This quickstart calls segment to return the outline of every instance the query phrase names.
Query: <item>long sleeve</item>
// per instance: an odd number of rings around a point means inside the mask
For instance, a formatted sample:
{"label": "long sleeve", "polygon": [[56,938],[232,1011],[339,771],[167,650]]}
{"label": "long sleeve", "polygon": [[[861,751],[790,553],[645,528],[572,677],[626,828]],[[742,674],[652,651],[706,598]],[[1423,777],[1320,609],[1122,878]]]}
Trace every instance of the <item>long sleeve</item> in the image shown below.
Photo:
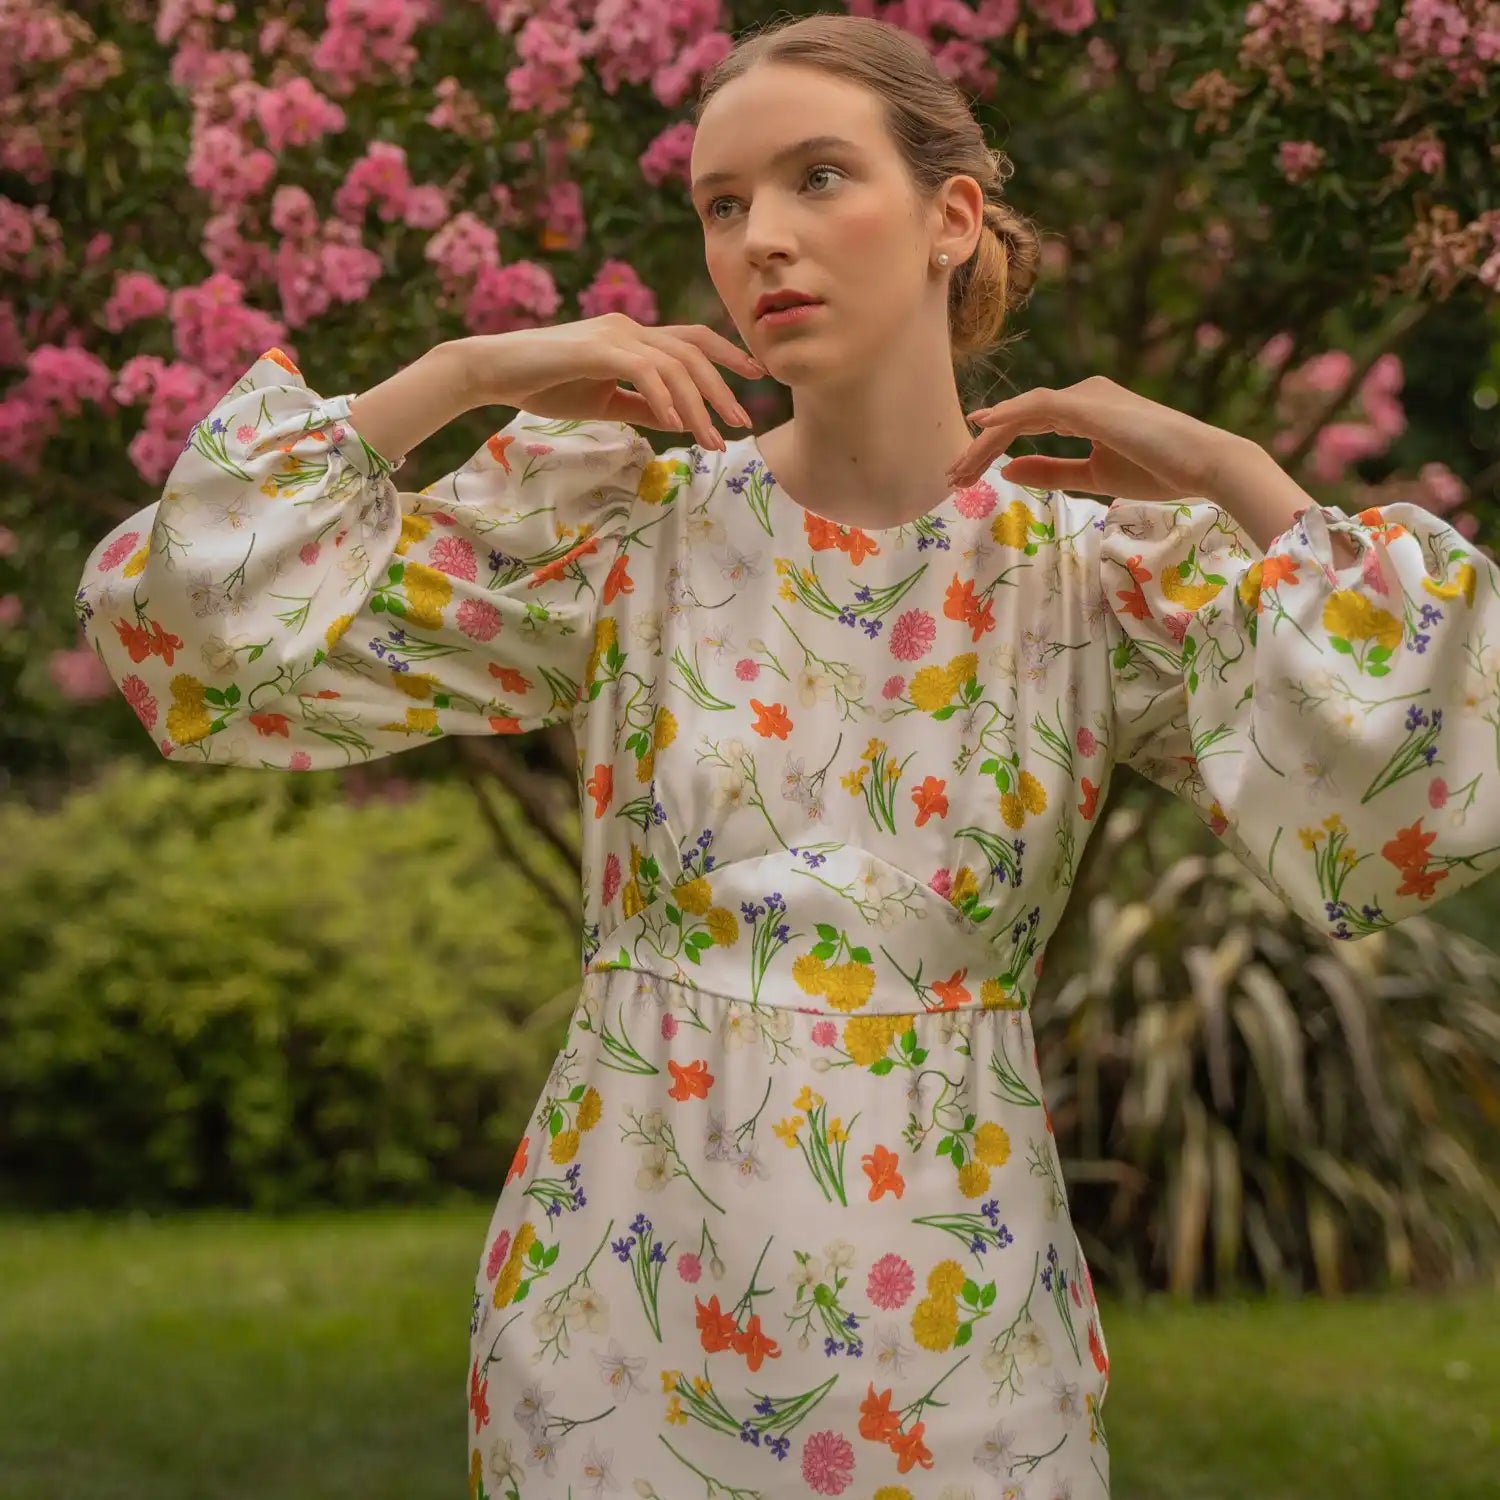
{"label": "long sleeve", "polygon": [[[1110,609],[1116,758],[1189,802],[1243,863],[1297,912],[1336,938],[1360,938],[1422,910],[1500,865],[1500,570],[1452,527],[1413,504],[1397,503],[1349,516],[1336,507],[1312,506],[1259,557],[1227,513],[1209,501],[1174,506],[1115,500],[1097,524],[1101,583]],[[1341,531],[1358,547],[1358,559],[1340,570],[1330,542]]]}
{"label": "long sleeve", "polygon": [[550,421],[521,412],[462,466],[415,494],[397,491],[390,464],[349,423],[350,395],[321,398],[279,349],[263,354],[190,435],[158,501],[116,527],[90,554],[76,597],[76,612],[88,638],[164,756],[273,769],[322,769],[394,754],[445,734],[516,733],[570,718],[592,654],[596,613],[620,585],[618,564],[634,499],[655,457],[648,442],[626,423]]}

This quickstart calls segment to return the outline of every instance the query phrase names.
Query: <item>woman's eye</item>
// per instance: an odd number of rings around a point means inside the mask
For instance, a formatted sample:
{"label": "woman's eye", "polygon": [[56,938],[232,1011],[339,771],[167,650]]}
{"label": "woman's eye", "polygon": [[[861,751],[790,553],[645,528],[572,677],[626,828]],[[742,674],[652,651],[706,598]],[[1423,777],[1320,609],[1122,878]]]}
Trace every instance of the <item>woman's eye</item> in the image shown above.
{"label": "woman's eye", "polygon": [[[837,175],[842,175],[839,168],[827,164],[820,164],[810,167],[804,175],[804,181],[808,180],[819,174],[830,173]],[[721,204],[734,202],[732,198],[722,197],[712,200],[708,206],[707,212],[711,218],[723,217],[716,214],[716,209]]]}

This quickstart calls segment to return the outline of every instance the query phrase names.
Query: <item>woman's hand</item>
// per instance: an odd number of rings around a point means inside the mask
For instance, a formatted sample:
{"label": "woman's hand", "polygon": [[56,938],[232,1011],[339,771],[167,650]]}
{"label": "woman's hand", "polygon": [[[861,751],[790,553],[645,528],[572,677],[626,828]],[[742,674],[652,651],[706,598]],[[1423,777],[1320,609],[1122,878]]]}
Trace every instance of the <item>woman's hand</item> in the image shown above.
{"label": "woman's hand", "polygon": [[1173,502],[1186,498],[1211,497],[1217,474],[1230,452],[1244,447],[1246,440],[1134,393],[1106,377],[1095,375],[1064,389],[1038,388],[967,415],[982,431],[948,473],[955,486],[971,482],[1020,434],[1051,433],[1090,439],[1092,452],[1085,459],[1025,455],[1014,458],[999,471],[1011,482],[1039,489],[1061,489],[1134,499]]}
{"label": "woman's hand", "polygon": [[[620,312],[582,321],[455,340],[467,360],[471,380],[481,401],[513,406],[547,418],[604,419],[669,430],[691,430],[702,445],[722,450],[723,440],[715,429],[706,402],[711,402],[729,423],[752,425],[714,361],[754,379],[768,373],[751,355],[704,325],[644,326]],[[619,385],[622,380],[636,387],[633,391]]]}

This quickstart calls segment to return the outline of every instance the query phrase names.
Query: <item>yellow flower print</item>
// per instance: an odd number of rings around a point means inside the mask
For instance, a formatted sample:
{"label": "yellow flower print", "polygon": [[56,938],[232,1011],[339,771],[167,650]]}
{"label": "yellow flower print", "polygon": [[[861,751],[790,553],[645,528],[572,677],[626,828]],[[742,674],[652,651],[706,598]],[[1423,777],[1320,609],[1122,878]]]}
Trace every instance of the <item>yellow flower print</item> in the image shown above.
{"label": "yellow flower print", "polygon": [[1436,598],[1451,600],[1462,596],[1468,605],[1473,606],[1477,579],[1476,571],[1472,563],[1464,562],[1457,568],[1453,581],[1445,584],[1434,583],[1430,578],[1424,576],[1422,582],[1424,591]]}
{"label": "yellow flower print", "polygon": [[1371,640],[1392,651],[1401,643],[1403,626],[1398,618],[1375,605],[1360,593],[1351,590],[1333,592],[1324,606],[1322,623],[1328,634],[1349,642]]}
{"label": "yellow flower print", "polygon": [[1344,821],[1340,814],[1335,813],[1323,819],[1323,827],[1332,832],[1346,831]]}
{"label": "yellow flower print", "polygon": [[980,989],[981,1008],[986,1010],[1001,1009],[1022,1009],[1021,1002],[1011,995],[1003,981],[993,978],[983,980]]}
{"label": "yellow flower print", "polygon": [[397,672],[392,671],[389,675],[393,687],[410,697],[420,700],[429,699],[436,685],[436,680],[431,674],[423,673]]}
{"label": "yellow flower print", "polygon": [[791,564],[789,560],[783,557],[779,557],[774,560],[775,573],[779,576],[784,577],[788,575],[791,570]]}
{"label": "yellow flower print", "polygon": [[688,1417],[682,1410],[680,1396],[673,1394],[665,1417],[668,1422],[680,1425],[687,1425]]}
{"label": "yellow flower print", "polygon": [[950,904],[959,905],[977,893],[978,889],[977,877],[972,869],[966,865],[960,867],[954,876],[949,896]]}
{"label": "yellow flower print", "polygon": [[845,1023],[843,1034],[844,1045],[854,1062],[862,1066],[869,1066],[886,1056],[897,1034],[903,1029],[903,1018],[889,1015],[854,1016]]}
{"label": "yellow flower print", "polygon": [[549,1151],[550,1158],[557,1164],[566,1164],[572,1161],[577,1153],[580,1142],[580,1133],[578,1129],[563,1130],[552,1139]]}
{"label": "yellow flower print", "polygon": [[1262,586],[1263,566],[1262,561],[1256,561],[1247,571],[1241,579],[1238,592],[1241,603],[1248,610],[1256,608]]}
{"label": "yellow flower print", "polygon": [[954,685],[946,667],[932,665],[919,669],[910,680],[909,689],[913,704],[922,712],[932,712],[945,706],[952,695]]}
{"label": "yellow flower print", "polygon": [[824,960],[812,954],[805,954],[797,957],[792,964],[792,977],[802,991],[811,996],[819,996],[824,994],[828,978],[827,966]]}
{"label": "yellow flower print", "polygon": [[809,1085],[804,1085],[802,1089],[794,1103],[794,1108],[804,1111],[811,1111],[824,1103],[823,1096],[813,1091]]}
{"label": "yellow flower print", "polygon": [[421,563],[409,562],[405,566],[403,581],[407,603],[407,619],[411,624],[430,629],[441,629],[443,622],[442,612],[452,598],[452,582],[447,574]]}
{"label": "yellow flower print", "polygon": [[969,1160],[959,1170],[959,1187],[964,1196],[971,1199],[981,1197],[990,1190],[991,1174],[987,1166],[976,1160]]}
{"label": "yellow flower print", "polygon": [[736,943],[739,935],[738,921],[733,913],[722,907],[713,907],[705,915],[705,924],[716,946],[723,948],[731,947]]}
{"label": "yellow flower print", "polygon": [[1013,500],[1005,511],[996,516],[991,528],[993,539],[1001,545],[1014,548],[1023,548],[1027,545],[1030,528],[1035,522],[1035,515],[1024,502]]}
{"label": "yellow flower print", "polygon": [[123,577],[130,578],[138,576],[144,569],[150,553],[150,546],[149,542],[137,550],[127,561],[122,571]]}
{"label": "yellow flower print", "polygon": [[871,763],[886,747],[885,742],[876,737],[871,737],[868,742],[862,755],[861,759]]}
{"label": "yellow flower print", "polygon": [[874,970],[868,965],[850,961],[827,968],[823,991],[834,1009],[846,1012],[856,1010],[867,1002],[873,990],[875,978]]}
{"label": "yellow flower print", "polygon": [[596,1087],[589,1086],[580,1102],[577,1117],[577,1125],[579,1130],[586,1133],[597,1125],[602,1115],[602,1099]]}
{"label": "yellow flower print", "polygon": [[658,750],[670,745],[676,736],[677,724],[675,717],[669,709],[661,706],[656,713],[653,734],[653,748]]}
{"label": "yellow flower print", "polygon": [[434,709],[407,708],[403,722],[392,722],[379,726],[383,731],[416,733],[427,735],[438,726],[438,711]]}
{"label": "yellow flower print", "polygon": [[927,1279],[927,1289],[936,1297],[956,1297],[961,1290],[967,1277],[963,1267],[957,1260],[947,1259],[932,1267]]}
{"label": "yellow flower print", "polygon": [[1000,799],[1000,812],[1003,820],[1009,828],[1018,829],[1023,826],[1025,818],[1025,807],[1020,797],[1015,793],[1004,793]]}
{"label": "yellow flower print", "polygon": [[869,769],[868,765],[860,765],[857,770],[845,773],[840,777],[841,785],[853,795],[858,795],[862,793],[866,774]]}
{"label": "yellow flower print", "polygon": [[848,1129],[843,1126],[841,1117],[836,1117],[827,1124],[826,1134],[829,1141],[836,1144],[848,1140]]}
{"label": "yellow flower print", "polygon": [[353,614],[346,614],[338,617],[328,626],[325,635],[325,647],[330,653],[337,642],[347,631],[355,618]]}
{"label": "yellow flower print", "polygon": [[1218,596],[1223,586],[1219,584],[1199,583],[1195,584],[1182,579],[1175,566],[1165,565],[1159,572],[1158,581],[1162,596],[1190,612],[1195,612]]}
{"label": "yellow flower print", "polygon": [[1033,814],[1039,814],[1045,811],[1047,806],[1047,799],[1044,785],[1029,771],[1022,770],[1019,782],[1019,796],[1026,809]]}
{"label": "yellow flower print", "polygon": [[1011,1142],[1007,1131],[995,1122],[987,1121],[980,1124],[976,1132],[974,1152],[979,1161],[994,1167],[1002,1166],[1008,1161],[1011,1150]]}
{"label": "yellow flower print", "polygon": [[977,665],[977,653],[967,652],[956,656],[949,662],[947,670],[950,678],[950,691],[956,691],[976,673]]}
{"label": "yellow flower print", "polygon": [[950,1348],[957,1333],[959,1321],[955,1299],[930,1297],[922,1300],[914,1310],[912,1318],[912,1333],[917,1343],[928,1350],[941,1351]]}
{"label": "yellow flower print", "polygon": [[166,727],[169,736],[180,745],[194,743],[207,737],[212,729],[212,718],[205,705],[206,686],[198,679],[188,674],[180,674],[171,679],[170,688],[174,702],[166,715]]}
{"label": "yellow flower print", "polygon": [[797,599],[797,595],[795,590],[789,581],[783,581],[778,590],[779,597],[786,602],[794,603]]}
{"label": "yellow flower print", "polygon": [[886,1485],[878,1488],[871,1500],[912,1500],[911,1491],[904,1486],[894,1485]]}
{"label": "yellow flower print", "polygon": [[702,916],[708,913],[713,904],[711,886],[708,880],[699,876],[673,889],[673,898],[682,909],[693,915]]}
{"label": "yellow flower print", "polygon": [[705,1377],[699,1376],[695,1376],[692,1383],[696,1393],[700,1395],[706,1396],[712,1393],[712,1386],[710,1381]]}
{"label": "yellow flower print", "polygon": [[664,502],[671,488],[673,469],[672,465],[658,458],[648,463],[643,467],[638,483],[637,496],[643,503],[656,505]]}
{"label": "yellow flower print", "polygon": [[681,1378],[681,1372],[676,1369],[661,1371],[662,1393],[668,1393],[674,1390]]}
{"label": "yellow flower print", "polygon": [[412,542],[424,539],[432,528],[433,522],[429,517],[408,513],[403,515],[399,538],[395,548],[397,554],[406,554]]}
{"label": "yellow flower print", "polygon": [[585,684],[591,684],[595,681],[598,665],[607,655],[609,651],[617,642],[617,622],[613,617],[605,616],[596,620],[592,650],[587,660],[585,671]]}
{"label": "yellow flower print", "polygon": [[806,1123],[805,1116],[797,1115],[772,1125],[773,1132],[790,1150],[798,1147],[798,1131]]}
{"label": "yellow flower print", "polygon": [[519,1287],[526,1258],[537,1237],[535,1227],[528,1221],[522,1224],[516,1235],[496,1283],[493,1295],[493,1306],[504,1307],[510,1303]]}
{"label": "yellow flower print", "polygon": [[477,1500],[481,1492],[483,1480],[483,1460],[480,1451],[476,1448],[471,1453],[468,1488],[470,1500]]}
{"label": "yellow flower print", "polygon": [[621,887],[621,902],[622,914],[628,918],[637,914],[645,908],[645,900],[636,878],[632,878]]}
{"label": "yellow flower print", "polygon": [[636,767],[636,774],[638,782],[643,785],[650,781],[654,773],[654,763],[655,753],[654,749],[648,749],[644,755],[638,760]]}
{"label": "yellow flower print", "polygon": [[1322,836],[1319,831],[1308,827],[1299,828],[1299,839],[1304,849],[1311,851],[1316,849],[1319,840]]}

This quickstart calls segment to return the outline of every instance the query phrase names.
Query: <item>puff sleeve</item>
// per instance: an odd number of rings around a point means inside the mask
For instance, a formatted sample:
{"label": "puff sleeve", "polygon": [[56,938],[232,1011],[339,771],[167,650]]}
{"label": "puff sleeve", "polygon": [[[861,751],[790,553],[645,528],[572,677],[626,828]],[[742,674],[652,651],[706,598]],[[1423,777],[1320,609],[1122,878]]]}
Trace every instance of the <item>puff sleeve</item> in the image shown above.
{"label": "puff sleeve", "polygon": [[367,444],[349,422],[350,395],[320,398],[280,349],[264,353],[189,436],[158,501],[114,528],[90,553],[74,605],[84,632],[164,757],[273,769],[322,769],[385,757],[447,734],[515,733],[571,718],[591,652],[595,613],[620,585],[620,557],[637,488],[654,455],[648,442],[627,423],[549,420],[521,412],[462,466],[417,493],[397,492],[391,462]]}
{"label": "puff sleeve", "polygon": [[[1116,758],[1187,800],[1249,868],[1295,910],[1336,938],[1355,939],[1387,927],[1470,884],[1500,863],[1500,572],[1488,557],[1443,521],[1414,504],[1396,503],[1350,516],[1333,506],[1310,506],[1260,557],[1225,510],[1208,501],[1173,506],[1116,500],[1101,518],[1100,578],[1109,607]],[[1340,569],[1330,540],[1337,531],[1349,536],[1359,555]]]}

